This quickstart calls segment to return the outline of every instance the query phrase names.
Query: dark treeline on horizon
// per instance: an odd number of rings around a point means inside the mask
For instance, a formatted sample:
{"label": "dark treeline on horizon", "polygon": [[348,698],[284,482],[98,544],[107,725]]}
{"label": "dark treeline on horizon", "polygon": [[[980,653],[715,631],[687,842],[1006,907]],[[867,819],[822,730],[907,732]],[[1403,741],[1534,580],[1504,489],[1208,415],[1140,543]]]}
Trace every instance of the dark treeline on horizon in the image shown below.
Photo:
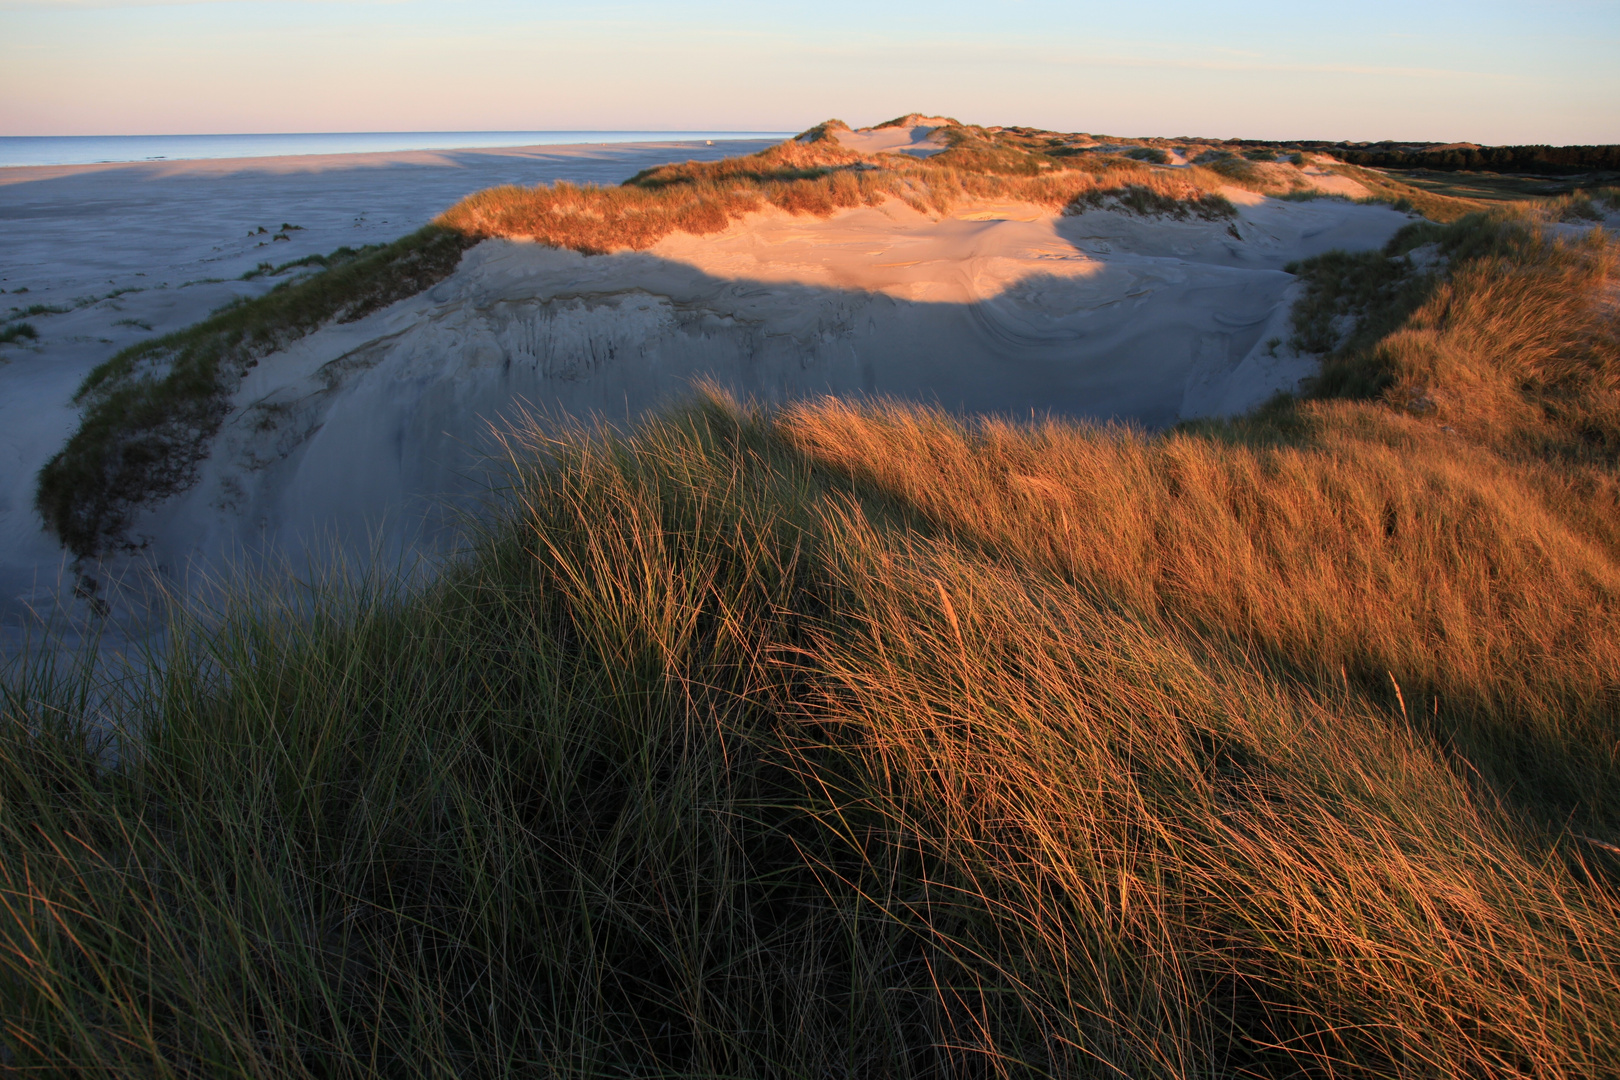
{"label": "dark treeline on horizon", "polygon": [[1380,168],[1453,170],[1555,174],[1560,175],[1601,171],[1620,171],[1620,145],[1585,145],[1563,146],[1537,145],[1501,146],[1473,146],[1449,144],[1417,144],[1388,141],[1373,143],[1353,143],[1322,141],[1275,141],[1242,139],[1228,141],[1228,145],[1300,148],[1330,153],[1350,164]]}

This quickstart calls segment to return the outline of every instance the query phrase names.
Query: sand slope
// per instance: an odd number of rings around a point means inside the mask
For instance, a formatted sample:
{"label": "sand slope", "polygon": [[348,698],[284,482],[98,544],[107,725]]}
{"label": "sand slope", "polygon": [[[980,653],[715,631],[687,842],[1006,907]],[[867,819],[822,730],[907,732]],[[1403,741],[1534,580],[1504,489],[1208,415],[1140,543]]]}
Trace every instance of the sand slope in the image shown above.
{"label": "sand slope", "polygon": [[864,154],[899,153],[917,157],[929,157],[948,148],[948,143],[935,135],[938,130],[952,123],[948,119],[909,116],[895,126],[852,130],[842,129],[835,132],[834,137],[845,148]]}

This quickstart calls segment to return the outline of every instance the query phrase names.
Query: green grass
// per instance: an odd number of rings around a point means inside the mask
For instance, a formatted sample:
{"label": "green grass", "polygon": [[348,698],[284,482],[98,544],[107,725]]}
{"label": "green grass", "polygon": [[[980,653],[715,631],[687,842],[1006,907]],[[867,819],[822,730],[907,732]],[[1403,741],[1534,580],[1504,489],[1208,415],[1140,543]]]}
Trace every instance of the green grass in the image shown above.
{"label": "green grass", "polygon": [[1436,172],[1421,170],[1387,169],[1383,173],[1413,186],[1436,193],[1489,202],[1518,201],[1530,198],[1553,198],[1578,192],[1602,188],[1614,180],[1580,178],[1551,179],[1531,176],[1474,172]]}
{"label": "green grass", "polygon": [[142,503],[184,489],[226,412],[225,400],[247,367],[328,322],[353,320],[424,289],[452,272],[468,243],[461,236],[431,227],[386,246],[359,254],[344,249],[330,257],[312,257],[282,266],[323,265],[326,272],[279,286],[264,296],[227,307],[196,326],[129,347],[92,371],[74,397],[85,411],[78,430],[40,472],[35,502],[46,523],[75,555],[91,555],[118,541],[132,511]]}
{"label": "green grass", "polygon": [[262,276],[278,276],[295,269],[310,267],[328,270],[347,263],[381,249],[382,245],[366,245],[358,249],[344,246],[328,254],[313,254],[277,265],[267,262],[260,262],[257,267],[242,274],[239,280],[252,280]]}
{"label": "green grass", "polygon": [[1396,144],[1384,143],[1371,146],[1340,144],[1336,151],[1349,161],[1374,167],[1439,171],[1465,170],[1566,176],[1620,171],[1620,145],[1594,145],[1555,147],[1545,145],[1437,148],[1420,145],[1401,147]]}
{"label": "green grass", "polygon": [[111,300],[130,293],[146,291],[143,287],[125,287],[113,290],[105,294],[97,295],[93,294],[85,297],[76,298],[73,303],[73,309],[80,309],[91,306],[106,300]]}
{"label": "green grass", "polygon": [[25,322],[16,322],[0,328],[0,344],[8,344],[20,341],[37,339],[39,335],[37,330],[32,324]]}
{"label": "green grass", "polygon": [[[1607,1077],[1620,1039],[1620,714],[1620,527],[1615,526],[1616,463],[1581,433],[1620,434],[1620,346],[1605,304],[1617,258],[1602,236],[1569,245],[1500,219],[1410,233],[1391,249],[1436,243],[1447,265],[1416,306],[1361,264],[1313,263],[1307,280],[1389,330],[1344,361],[1382,364],[1391,377],[1381,398],[1278,400],[1251,417],[1157,435],[1079,424],[964,423],[928,409],[818,402],[769,413],[710,393],[625,435],[583,427],[515,432],[508,498],[434,583],[413,590],[367,579],[290,594],[247,591],[210,626],[179,626],[165,666],[112,688],[42,665],[11,672],[0,707],[0,1026],[10,1068],[56,1075],[752,1077]],[[1420,383],[1439,405],[1421,416],[1403,404]]]}

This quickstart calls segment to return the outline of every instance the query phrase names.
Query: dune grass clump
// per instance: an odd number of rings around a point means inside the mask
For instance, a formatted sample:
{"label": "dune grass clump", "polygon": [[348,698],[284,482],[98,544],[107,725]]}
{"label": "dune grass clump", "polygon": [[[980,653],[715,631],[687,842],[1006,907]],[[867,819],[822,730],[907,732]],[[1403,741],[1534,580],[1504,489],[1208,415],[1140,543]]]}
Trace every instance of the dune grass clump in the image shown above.
{"label": "dune grass clump", "polygon": [[[1450,254],[1419,302],[1374,289],[1358,309],[1384,333],[1331,359],[1388,373],[1379,390],[1279,401],[1247,418],[1154,435],[1077,423],[964,422],[925,408],[823,401],[764,412],[712,392],[627,434],[581,427],[515,432],[509,498],[438,582],[417,591],[358,585],[291,599],[249,593],[215,631],[177,631],[168,664],[109,697],[79,682],[13,673],[0,704],[0,1035],[16,1070],[112,1075],[673,1076],[1591,1077],[1613,1075],[1620,1036],[1620,557],[1614,459],[1583,434],[1615,416],[1614,253],[1605,237],[1559,243],[1520,222],[1487,219],[1415,238]],[[96,740],[107,715],[121,724],[110,754]]]}
{"label": "dune grass clump", "polygon": [[67,313],[73,309],[58,305],[34,304],[24,308],[12,308],[12,315],[24,318]]}
{"label": "dune grass clump", "polygon": [[1229,199],[1218,193],[1206,193],[1193,197],[1172,197],[1145,185],[1127,184],[1122,187],[1107,190],[1093,189],[1070,204],[1066,211],[1074,214],[1088,208],[1120,208],[1140,215],[1184,219],[1192,217],[1213,220],[1236,217],[1236,209]]}
{"label": "dune grass clump", "polygon": [[[260,262],[255,268],[240,275],[240,280],[251,280],[264,276],[279,276],[295,270],[310,268],[317,270],[328,270],[348,263],[382,249],[385,245],[366,245],[358,249],[345,245],[328,254],[312,254],[277,265],[267,261]],[[292,226],[297,231],[303,227]]]}
{"label": "dune grass clump", "polygon": [[942,120],[947,128],[962,127],[961,123],[953,118],[945,117],[937,117],[922,113],[913,112],[876,124],[872,126],[872,130],[879,130],[903,127],[921,126],[926,121]]}
{"label": "dune grass clump", "polygon": [[[1447,228],[1430,223],[1414,223],[1400,229],[1381,250],[1358,252],[1334,251],[1289,265],[1286,270],[1301,277],[1308,289],[1291,311],[1294,347],[1303,352],[1336,356],[1319,386],[1331,396],[1373,397],[1388,385],[1374,377],[1372,382],[1357,386],[1343,381],[1355,374],[1371,374],[1377,367],[1366,362],[1367,353],[1413,314],[1455,266],[1471,266],[1487,260],[1546,265],[1545,238],[1537,226],[1535,212],[1519,209],[1474,214]],[[1584,310],[1589,298],[1579,285],[1554,306],[1567,315],[1573,305]],[[1604,250],[1602,237],[1588,238],[1598,252]],[[1337,361],[1353,357],[1349,366]]]}
{"label": "dune grass clump", "polygon": [[8,344],[20,341],[37,339],[39,335],[37,328],[25,320],[5,325],[0,330],[0,344]]}
{"label": "dune grass clump", "polygon": [[[1329,345],[1330,336],[1320,334],[1324,319],[1335,313],[1350,315],[1355,329],[1325,355],[1316,391],[1326,396],[1379,397],[1394,406],[1490,444],[1516,460],[1546,460],[1550,464],[1594,462],[1611,468],[1620,457],[1620,332],[1607,293],[1616,271],[1615,245],[1601,229],[1567,241],[1553,241],[1530,214],[1476,215],[1449,227],[1415,226],[1397,235],[1383,252],[1361,256],[1354,274],[1332,266],[1343,256],[1325,256],[1300,265],[1308,294],[1295,311],[1296,330],[1312,344]],[[1414,265],[1410,256],[1421,248],[1431,253],[1429,266]],[[1478,364],[1480,354],[1496,359],[1489,368]],[[1359,280],[1355,290],[1334,283]]]}
{"label": "dune grass clump", "polygon": [[139,504],[185,489],[227,410],[226,397],[257,360],[333,320],[353,320],[425,289],[452,273],[467,245],[462,236],[432,226],[371,252],[301,260],[283,266],[322,265],[327,272],[279,285],[267,295],[229,306],[192,327],[126,348],[90,372],[73,399],[85,409],[81,424],[64,447],[40,471],[35,504],[47,524],[75,556],[93,555],[118,542]]}

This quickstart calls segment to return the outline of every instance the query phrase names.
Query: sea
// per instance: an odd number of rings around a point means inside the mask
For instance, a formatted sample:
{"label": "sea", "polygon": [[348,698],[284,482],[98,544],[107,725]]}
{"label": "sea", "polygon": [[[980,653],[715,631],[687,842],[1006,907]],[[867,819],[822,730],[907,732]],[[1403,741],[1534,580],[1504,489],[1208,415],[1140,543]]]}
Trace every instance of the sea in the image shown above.
{"label": "sea", "polygon": [[642,142],[780,139],[790,137],[794,132],[716,131],[664,131],[516,131],[301,133],[100,136],[0,136],[0,167],[134,162],[449,149],[477,149],[537,145],[602,144]]}

